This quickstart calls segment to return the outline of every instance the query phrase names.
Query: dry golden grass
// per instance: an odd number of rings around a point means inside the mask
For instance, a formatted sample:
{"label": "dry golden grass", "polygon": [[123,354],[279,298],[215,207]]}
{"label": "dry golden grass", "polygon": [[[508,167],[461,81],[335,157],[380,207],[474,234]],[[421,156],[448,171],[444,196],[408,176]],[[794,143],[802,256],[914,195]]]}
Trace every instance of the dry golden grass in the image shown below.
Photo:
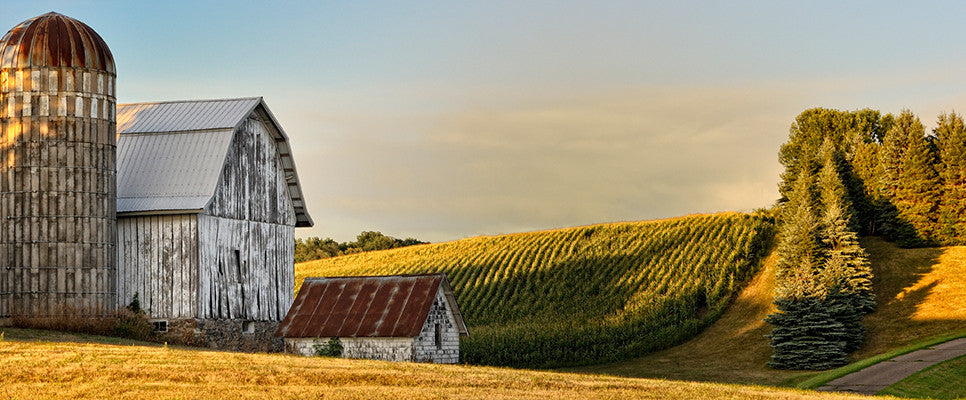
{"label": "dry golden grass", "polygon": [[[862,244],[869,252],[875,275],[874,288],[877,295],[878,309],[864,319],[868,330],[866,344],[851,357],[858,360],[946,333],[966,330],[966,246],[917,249],[901,249],[890,243],[873,237],[863,239]],[[741,294],[735,302],[718,321],[693,340],[673,348],[624,362],[574,369],[578,371],[625,376],[772,385],[787,384],[807,378],[814,372],[772,370],[765,365],[771,355],[768,339],[764,337],[771,329],[762,319],[774,310],[772,303],[774,284],[774,254],[766,261],[764,269]]]}
{"label": "dry golden grass", "polygon": [[[98,339],[77,335],[8,329],[0,347],[0,399],[71,398],[389,398],[401,399],[444,398],[509,399],[513,398],[794,399],[863,398],[763,387],[616,377],[484,367],[454,366],[298,357],[285,355],[228,353],[142,345],[137,346],[99,343],[76,343]],[[930,249],[901,249],[875,238],[862,240],[872,257],[880,309],[866,318],[870,340],[853,358],[861,358],[944,333],[966,329],[966,247]],[[770,329],[760,320],[772,311],[773,259],[767,260],[765,268],[743,292],[727,313],[697,338],[681,346],[630,361],[584,369],[585,371],[618,375],[774,385],[808,376],[807,372],[773,371],[764,366],[771,352],[764,334]],[[58,340],[52,343],[37,340]]]}
{"label": "dry golden grass", "polygon": [[316,398],[337,399],[375,398],[414,399],[432,398],[493,399],[566,399],[575,398],[598,399],[813,399],[860,398],[803,391],[733,385],[623,378],[485,367],[450,366],[302,357],[288,355],[231,353],[146,346],[10,340],[19,333],[8,330],[5,341],[0,342],[0,399],[164,398],[195,399],[229,398],[234,399]]}

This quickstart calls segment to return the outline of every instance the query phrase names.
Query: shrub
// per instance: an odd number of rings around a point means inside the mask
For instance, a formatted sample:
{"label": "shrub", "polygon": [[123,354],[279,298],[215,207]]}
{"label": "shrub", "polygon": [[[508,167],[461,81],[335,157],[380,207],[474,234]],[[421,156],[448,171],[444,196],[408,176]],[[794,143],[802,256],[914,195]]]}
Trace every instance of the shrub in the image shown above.
{"label": "shrub", "polygon": [[322,344],[315,344],[313,347],[315,354],[319,356],[336,357],[341,357],[343,350],[343,346],[340,339],[337,337],[332,337],[326,343]]}
{"label": "shrub", "polygon": [[15,316],[11,317],[13,326],[24,328],[53,330],[106,336],[110,336],[147,341],[158,340],[153,327],[140,307],[136,293],[134,298],[128,306],[118,310],[110,311],[80,309],[67,305],[58,305],[58,309],[63,310],[60,315],[41,317]]}

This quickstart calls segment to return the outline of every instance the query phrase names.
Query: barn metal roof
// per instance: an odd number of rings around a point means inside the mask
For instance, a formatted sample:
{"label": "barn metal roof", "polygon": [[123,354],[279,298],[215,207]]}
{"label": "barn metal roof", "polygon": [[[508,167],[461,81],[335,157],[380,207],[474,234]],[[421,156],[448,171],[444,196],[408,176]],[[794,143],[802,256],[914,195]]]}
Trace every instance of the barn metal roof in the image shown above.
{"label": "barn metal roof", "polygon": [[123,104],[117,106],[118,157],[117,168],[118,213],[144,214],[174,212],[201,212],[213,198],[234,132],[251,114],[263,121],[274,139],[295,211],[297,227],[313,226],[313,221],[307,212],[287,137],[261,97],[248,98]]}
{"label": "barn metal roof", "polygon": [[222,129],[233,129],[250,114],[263,99],[257,97],[232,99],[181,101],[125,104],[118,105],[117,120],[117,131],[125,134],[138,133],[176,132]]}
{"label": "barn metal roof", "polygon": [[53,67],[74,67],[96,69],[115,74],[115,66],[112,54],[103,39],[92,29],[81,21],[54,12],[50,12],[24,21],[6,33],[0,41],[0,68],[20,69],[44,66]]}
{"label": "barn metal roof", "polygon": [[451,288],[444,274],[306,278],[291,308],[274,335],[287,338],[314,337],[415,337],[419,335],[428,316],[437,292],[441,289],[456,319],[458,329],[461,335],[469,335]]}
{"label": "barn metal roof", "polygon": [[190,134],[176,133],[141,135],[119,135],[117,149],[117,212],[165,211],[176,210],[202,210],[207,206],[215,190],[233,134],[231,129],[195,132]]}

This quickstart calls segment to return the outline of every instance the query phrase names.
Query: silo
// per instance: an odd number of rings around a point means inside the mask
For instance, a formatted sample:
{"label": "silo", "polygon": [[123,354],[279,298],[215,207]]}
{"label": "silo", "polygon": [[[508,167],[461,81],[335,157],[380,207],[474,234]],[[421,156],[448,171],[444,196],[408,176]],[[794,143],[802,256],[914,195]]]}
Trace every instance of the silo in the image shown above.
{"label": "silo", "polygon": [[0,319],[57,317],[68,312],[93,315],[116,308],[115,243],[116,217],[115,156],[116,152],[115,93],[115,64],[109,48],[96,32],[80,21],[52,12],[23,22],[12,29],[0,41],[0,207]]}

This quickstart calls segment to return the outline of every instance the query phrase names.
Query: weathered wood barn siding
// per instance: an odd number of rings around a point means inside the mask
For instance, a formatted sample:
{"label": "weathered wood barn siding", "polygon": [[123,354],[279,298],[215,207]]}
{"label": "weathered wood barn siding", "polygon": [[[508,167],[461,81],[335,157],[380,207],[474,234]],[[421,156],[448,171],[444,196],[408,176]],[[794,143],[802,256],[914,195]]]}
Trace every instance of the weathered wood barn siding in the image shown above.
{"label": "weathered wood barn siding", "polygon": [[[116,307],[115,286],[115,68],[109,49],[93,30],[76,20],[52,12],[24,22],[11,30],[0,43],[0,207],[0,317],[53,317],[70,312],[93,314]],[[69,32],[75,39],[61,41]]]}
{"label": "weathered wood barn siding", "polygon": [[294,231],[284,226],[201,215],[199,219],[199,230],[201,263],[200,282],[200,318],[211,319],[237,319],[267,321],[278,321],[282,319],[290,306],[293,298],[294,271],[292,267]]}
{"label": "weathered wood barn siding", "polygon": [[217,188],[212,200],[199,220],[200,263],[201,267],[200,317],[215,319],[241,319],[265,321],[278,321],[284,318],[293,300],[294,271],[293,267],[295,214],[274,140],[262,121],[253,113],[236,129]]}
{"label": "weathered wood barn siding", "polygon": [[198,214],[175,214],[123,217],[118,219],[117,257],[119,261],[118,292],[119,302],[123,305],[129,304],[136,293],[142,308],[153,318],[171,319],[182,318],[195,318],[198,314]]}

